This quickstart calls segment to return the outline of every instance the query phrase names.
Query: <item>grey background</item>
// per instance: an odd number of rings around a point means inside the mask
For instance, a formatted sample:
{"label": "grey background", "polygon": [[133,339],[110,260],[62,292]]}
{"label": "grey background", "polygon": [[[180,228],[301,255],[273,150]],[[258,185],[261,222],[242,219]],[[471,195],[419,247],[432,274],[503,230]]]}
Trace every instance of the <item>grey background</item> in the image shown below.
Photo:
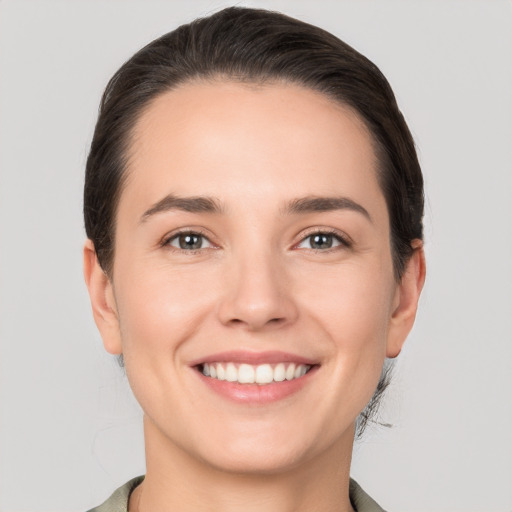
{"label": "grey background", "polygon": [[[512,511],[512,335],[511,207],[512,75],[511,2],[495,0],[267,1],[238,3],[273,8],[329,29],[376,62],[390,81],[416,138],[426,180],[427,204],[426,227],[428,278],[417,323],[402,355],[381,418],[394,424],[394,429],[373,428],[356,448],[352,474],[386,508],[395,512]],[[83,511],[105,499],[115,487],[144,470],[141,413],[115,360],[104,352],[92,318],[81,271],[81,248],[84,237],[81,215],[83,169],[101,92],[112,73],[140,46],[182,23],[235,2],[209,1],[17,1],[0,1],[0,510],[4,512]]]}

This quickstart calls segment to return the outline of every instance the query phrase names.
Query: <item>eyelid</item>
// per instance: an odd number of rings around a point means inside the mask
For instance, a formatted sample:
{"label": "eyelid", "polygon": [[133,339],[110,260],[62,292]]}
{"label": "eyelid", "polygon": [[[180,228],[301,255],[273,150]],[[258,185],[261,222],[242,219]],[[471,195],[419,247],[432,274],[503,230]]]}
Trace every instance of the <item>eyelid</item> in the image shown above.
{"label": "eyelid", "polygon": [[299,245],[304,242],[308,238],[317,234],[323,234],[330,235],[337,239],[340,243],[340,245],[327,249],[316,249],[310,248],[309,250],[313,251],[324,252],[328,252],[332,250],[335,250],[340,247],[345,248],[351,248],[354,242],[347,234],[342,231],[333,228],[313,227],[314,228],[309,228],[305,231],[301,233],[299,241],[294,244],[293,249],[299,249]]}
{"label": "eyelid", "polygon": [[[219,248],[217,244],[212,241],[212,237],[206,234],[202,228],[184,227],[175,230],[165,235],[158,244],[162,247],[168,247],[183,252],[192,253],[206,249]],[[336,250],[338,247],[351,248],[354,242],[347,234],[339,230],[332,228],[317,227],[307,229],[301,233],[298,241],[292,245],[292,249],[298,249],[300,244],[304,242],[307,238],[317,234],[322,234],[331,235],[339,241],[341,245],[328,249],[308,249],[312,251],[327,252],[331,250]],[[185,250],[177,247],[171,246],[170,242],[180,236],[180,235],[192,234],[200,236],[209,243],[209,247],[202,247],[198,249]]]}
{"label": "eyelid", "polygon": [[[184,228],[180,228],[166,234],[161,240],[159,244],[162,247],[167,247],[177,251],[183,252],[192,253],[206,249],[219,248],[211,239],[201,228],[186,227]],[[186,235],[189,234],[198,235],[208,242],[209,247],[202,247],[199,249],[193,249],[187,250],[172,246],[170,242],[182,235]]]}

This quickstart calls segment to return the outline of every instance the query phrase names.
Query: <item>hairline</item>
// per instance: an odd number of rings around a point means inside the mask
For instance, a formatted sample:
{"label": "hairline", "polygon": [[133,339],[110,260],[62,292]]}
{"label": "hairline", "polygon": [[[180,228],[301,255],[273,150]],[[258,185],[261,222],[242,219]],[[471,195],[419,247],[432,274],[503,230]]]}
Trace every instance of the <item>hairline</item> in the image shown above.
{"label": "hairline", "polygon": [[158,100],[167,94],[190,85],[238,84],[247,86],[250,90],[259,90],[266,87],[281,86],[293,86],[312,91],[327,100],[334,106],[347,114],[352,115],[366,133],[370,142],[377,181],[385,200],[390,226],[389,232],[391,253],[395,278],[398,282],[401,276],[395,264],[396,249],[394,245],[391,221],[391,214],[384,185],[385,173],[385,168],[391,164],[384,146],[372,130],[369,122],[358,109],[342,99],[342,95],[338,96],[325,90],[321,86],[307,81],[293,78],[262,73],[258,75],[245,74],[235,75],[220,71],[208,73],[197,73],[193,76],[183,77],[171,85],[164,87],[132,111],[133,120],[127,127],[122,144],[123,148],[121,153],[122,167],[112,211],[111,242],[111,250],[104,271],[112,281],[116,249],[116,239],[119,205],[124,191],[128,183],[131,174],[130,170],[135,154],[133,150],[139,135],[137,128],[144,116]]}

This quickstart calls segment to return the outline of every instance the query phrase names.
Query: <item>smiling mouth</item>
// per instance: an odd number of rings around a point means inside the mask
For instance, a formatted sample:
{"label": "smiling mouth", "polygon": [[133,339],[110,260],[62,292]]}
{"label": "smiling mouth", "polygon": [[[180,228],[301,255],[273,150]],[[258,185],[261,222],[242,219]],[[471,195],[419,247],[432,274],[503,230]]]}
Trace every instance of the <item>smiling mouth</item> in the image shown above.
{"label": "smiling mouth", "polygon": [[253,365],[244,363],[240,364],[232,362],[215,362],[201,364],[196,367],[204,376],[212,379],[242,384],[251,384],[266,385],[277,382],[291,381],[302,377],[308,373],[315,365],[289,363],[265,364]]}

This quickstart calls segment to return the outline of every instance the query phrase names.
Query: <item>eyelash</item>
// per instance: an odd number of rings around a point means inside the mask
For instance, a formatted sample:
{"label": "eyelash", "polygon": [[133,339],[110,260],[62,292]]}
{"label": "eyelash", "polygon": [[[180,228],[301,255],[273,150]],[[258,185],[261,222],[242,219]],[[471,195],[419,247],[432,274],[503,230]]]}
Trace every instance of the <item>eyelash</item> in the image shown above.
{"label": "eyelash", "polygon": [[333,237],[339,244],[338,246],[327,248],[329,249],[321,249],[309,248],[306,250],[312,251],[316,253],[328,253],[341,249],[346,249],[351,248],[353,244],[349,237],[335,230],[331,229],[319,229],[317,228],[309,232],[302,237],[298,244],[295,244],[294,248],[298,247],[308,239],[316,235],[325,235]]}
{"label": "eyelash", "polygon": [[186,249],[170,246],[171,242],[178,239],[181,236],[187,235],[200,237],[201,239],[206,240],[213,246],[216,247],[205,234],[199,230],[188,230],[186,229],[181,231],[175,232],[169,236],[165,237],[160,244],[162,247],[166,247],[179,252],[186,253],[191,255],[196,254],[201,251],[206,249],[210,249],[212,247],[205,248],[201,247],[197,249]]}
{"label": "eyelash", "polygon": [[[167,247],[177,251],[183,252],[192,255],[204,250],[207,249],[215,248],[215,246],[205,234],[199,230],[182,230],[164,238],[160,245],[163,247]],[[345,235],[343,235],[336,230],[322,229],[316,229],[304,235],[298,243],[293,246],[295,250],[308,239],[316,235],[326,235],[334,238],[339,244],[339,245],[325,249],[306,248],[308,250],[316,252],[329,252],[334,251],[340,248],[352,248],[352,241]],[[201,237],[214,247],[201,247],[197,249],[185,249],[171,246],[171,242],[185,235]]]}

